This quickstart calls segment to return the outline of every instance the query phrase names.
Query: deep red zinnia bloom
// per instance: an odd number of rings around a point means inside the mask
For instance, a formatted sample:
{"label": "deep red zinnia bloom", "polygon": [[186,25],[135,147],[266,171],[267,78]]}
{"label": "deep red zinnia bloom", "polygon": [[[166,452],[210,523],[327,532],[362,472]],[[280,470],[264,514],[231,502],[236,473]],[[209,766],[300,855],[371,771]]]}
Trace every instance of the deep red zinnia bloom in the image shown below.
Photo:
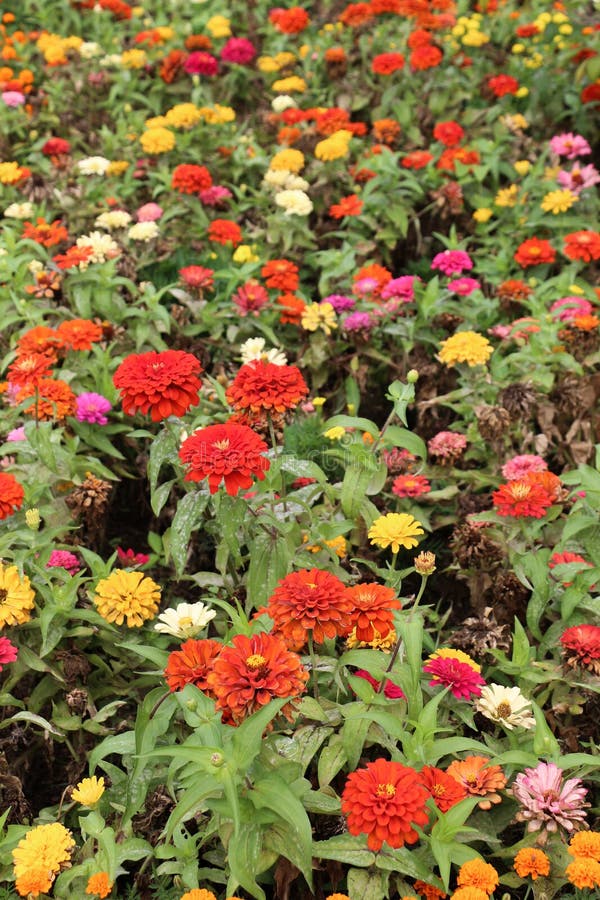
{"label": "deep red zinnia bloom", "polygon": [[348,829],[351,835],[367,834],[368,849],[378,852],[385,842],[392,848],[402,847],[405,843],[412,844],[418,840],[418,834],[414,829],[413,825],[424,826],[428,821],[428,813],[425,805],[429,795],[414,769],[395,762],[379,759],[350,774],[342,794],[342,811],[347,817]]}
{"label": "deep red zinnia bloom", "polygon": [[454,121],[452,120],[437,123],[434,127],[433,137],[447,147],[454,147],[458,145],[464,136],[464,131],[460,125]]}
{"label": "deep red zinnia bloom", "polygon": [[551,244],[546,240],[534,237],[526,240],[520,244],[513,257],[516,262],[524,268],[545,263],[554,263],[556,256],[555,251]]}
{"label": "deep red zinnia bloom", "polygon": [[171,186],[180,193],[189,194],[193,194],[211,187],[213,183],[212,178],[207,168],[204,166],[192,164],[182,164],[177,166],[173,172],[172,177]]}
{"label": "deep red zinnia bloom", "polygon": [[229,220],[221,219],[215,219],[210,224],[208,230],[208,237],[211,242],[223,245],[230,244],[235,247],[242,242],[242,233],[240,227],[236,223]]}
{"label": "deep red zinnia bloom", "polygon": [[295,34],[300,32],[308,26],[310,20],[306,10],[299,6],[294,6],[287,9],[279,7],[273,8],[269,13],[269,21],[281,32],[285,34]]}
{"label": "deep red zinnia bloom", "polygon": [[494,95],[499,98],[509,94],[513,95],[516,94],[519,89],[519,82],[511,76],[504,74],[499,74],[499,75],[488,78],[487,85]]}
{"label": "deep red zinnia bloom", "polygon": [[160,353],[153,351],[142,354],[134,354],[124,359],[117,369],[113,377],[113,383],[120,391],[124,413],[134,415],[138,410],[144,414],[150,413],[153,421],[158,422],[172,415],[181,417],[191,407],[199,404],[198,392],[202,383],[198,377],[202,369],[200,362],[191,354],[184,351],[168,350]]}
{"label": "deep red zinnia bloom", "polygon": [[242,366],[233,382],[226,391],[226,400],[238,411],[273,413],[281,413],[296,407],[308,393],[308,388],[297,366],[278,365],[262,360],[256,360]]}
{"label": "deep red zinnia bloom", "polygon": [[196,431],[184,441],[179,451],[180,460],[189,467],[185,477],[185,481],[200,481],[207,477],[211,495],[216,493],[223,480],[228,495],[234,496],[242,489],[248,489],[253,483],[253,477],[263,480],[270,465],[269,459],[262,455],[268,449],[266,444],[249,426],[231,423],[212,425]]}
{"label": "deep red zinnia bloom", "polygon": [[564,649],[567,664],[574,667],[580,665],[588,669],[595,675],[600,675],[600,626],[588,624],[582,624],[565,629],[561,637],[560,641]]}
{"label": "deep red zinnia bloom", "polygon": [[[224,647],[216,660],[207,679],[208,686],[217,700],[216,707],[223,712],[226,721],[232,720],[236,725],[275,698],[295,698],[304,692],[309,675],[297,654],[289,650],[281,639],[272,634],[260,633],[249,637],[240,634],[233,638],[233,647]],[[282,707],[282,714],[291,719],[292,703]]]}
{"label": "deep red zinnia bloom", "polygon": [[543,486],[523,479],[519,479],[500,486],[493,494],[493,502],[496,512],[501,516],[519,518],[529,517],[536,518],[541,518],[545,515],[546,511],[554,502],[553,498]]}
{"label": "deep red zinnia bloom", "polygon": [[454,657],[439,656],[428,660],[423,667],[423,671],[433,676],[430,686],[434,687],[439,686],[448,687],[455,698],[468,700],[472,696],[480,696],[482,686],[486,684],[484,678],[469,664]]}
{"label": "deep red zinnia bloom", "polygon": [[350,630],[356,628],[356,636],[359,641],[370,642],[375,636],[375,631],[382,639],[393,629],[393,609],[401,609],[401,604],[392,589],[376,583],[356,584],[346,590],[352,602]]}
{"label": "deep red zinnia bloom", "polygon": [[11,473],[0,472],[0,520],[6,519],[23,506],[24,495],[24,490],[22,486]]}
{"label": "deep red zinnia bloom", "polygon": [[46,156],[53,157],[51,156],[65,155],[70,153],[71,147],[69,141],[59,138],[49,138],[44,144],[41,149],[41,152]]}
{"label": "deep red zinnia bloom", "polygon": [[373,59],[371,65],[371,71],[375,74],[384,75],[388,75],[392,74],[398,70],[403,68],[405,61],[404,56],[399,53],[391,52],[377,55]]}
{"label": "deep red zinnia bloom", "polygon": [[433,799],[437,807],[444,813],[467,796],[467,792],[463,785],[442,770],[433,766],[425,766],[420,773],[420,777],[423,784]]}
{"label": "deep red zinnia bloom", "polygon": [[290,646],[301,647],[306,644],[308,632],[312,632],[314,641],[321,644],[326,639],[347,634],[350,627],[350,615],[352,611],[352,601],[343,583],[335,576],[325,571],[314,568],[309,570],[303,569],[292,573],[281,579],[268,602],[267,611],[270,617],[274,620],[276,631],[281,634]]}
{"label": "deep red zinnia bloom", "polygon": [[168,685],[171,692],[182,690],[186,684],[194,684],[201,690],[206,692],[208,687],[207,678],[212,668],[214,661],[221,651],[222,645],[214,640],[206,639],[202,640],[190,639],[181,645],[180,649],[170,653],[164,674]]}
{"label": "deep red zinnia bloom", "polygon": [[392,492],[396,495],[402,498],[411,497],[417,497],[429,492],[432,489],[429,481],[425,476],[405,474],[396,477],[392,485]]}
{"label": "deep red zinnia bloom", "polygon": [[442,62],[443,54],[441,50],[436,46],[431,44],[416,47],[411,53],[410,58],[410,65],[412,70],[416,71],[421,70],[425,70],[436,67]]}
{"label": "deep red zinnia bloom", "polygon": [[564,253],[570,260],[580,260],[586,262],[594,261],[600,259],[600,233],[589,230],[585,230],[567,234],[564,238]]}

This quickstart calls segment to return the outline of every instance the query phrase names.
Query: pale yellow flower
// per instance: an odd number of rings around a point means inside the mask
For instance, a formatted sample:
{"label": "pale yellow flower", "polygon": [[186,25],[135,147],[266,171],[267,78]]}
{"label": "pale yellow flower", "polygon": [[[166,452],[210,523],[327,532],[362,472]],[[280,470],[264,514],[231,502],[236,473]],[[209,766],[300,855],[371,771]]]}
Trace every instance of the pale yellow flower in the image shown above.
{"label": "pale yellow flower", "polygon": [[319,329],[323,330],[328,336],[333,329],[337,328],[337,324],[335,316],[335,310],[332,303],[325,303],[316,303],[308,304],[303,311],[301,319],[301,323],[302,327],[309,331],[315,332]]}
{"label": "pale yellow flower", "polygon": [[569,210],[573,204],[579,200],[578,196],[569,190],[565,189],[552,191],[546,194],[542,200],[541,207],[545,212],[549,212],[555,215]]}
{"label": "pale yellow flower", "polygon": [[98,778],[95,776],[84,779],[77,784],[71,795],[72,799],[87,807],[92,808],[96,805],[102,796],[105,790],[105,785],[103,777]]}
{"label": "pale yellow flower", "polygon": [[344,436],[346,432],[344,426],[334,426],[323,432],[324,437],[332,441],[339,440]]}

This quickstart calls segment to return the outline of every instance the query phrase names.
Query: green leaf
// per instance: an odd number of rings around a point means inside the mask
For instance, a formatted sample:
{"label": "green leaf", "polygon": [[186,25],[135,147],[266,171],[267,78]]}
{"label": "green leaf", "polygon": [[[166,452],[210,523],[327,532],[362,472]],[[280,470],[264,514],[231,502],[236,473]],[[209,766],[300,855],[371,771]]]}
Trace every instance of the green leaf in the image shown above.
{"label": "green leaf", "polygon": [[258,863],[261,847],[261,826],[245,824],[238,833],[231,836],[227,850],[227,854],[231,875],[227,888],[227,894],[232,894],[239,884],[256,900],[266,900],[266,895],[255,879],[257,872]]}
{"label": "green leaf", "polygon": [[18,712],[11,717],[0,724],[0,727],[5,727],[16,721],[25,721],[37,726],[59,738],[64,737],[64,734],[59,730],[45,718],[29,711],[24,710]]}
{"label": "green leaf", "polygon": [[384,900],[388,895],[386,884],[382,879],[382,873],[372,872],[368,872],[361,869],[350,869],[347,874],[347,881],[349,896],[359,898],[362,900]]}
{"label": "green leaf", "polygon": [[363,465],[353,463],[348,466],[345,473],[341,490],[341,504],[344,515],[352,519],[356,519],[360,512],[361,504],[366,493],[374,473],[373,471]]}
{"label": "green leaf", "polygon": [[173,463],[173,460],[178,460],[178,449],[174,434],[167,428],[165,428],[151,441],[148,462],[148,477],[150,485],[151,496],[153,496],[157,488],[160,470],[165,462]]}
{"label": "green leaf", "polygon": [[175,482],[175,478],[163,483],[151,492],[151,507],[154,514],[157,518],[159,516],[170,495],[171,490]]}
{"label": "green leaf", "polygon": [[346,763],[347,759],[343,744],[343,740],[339,734],[334,734],[330,739],[328,744],[321,752],[318,763],[318,781],[321,788],[329,785],[333,779]]}
{"label": "green leaf", "polygon": [[400,873],[411,878],[423,880],[429,883],[435,883],[436,877],[432,877],[431,864],[423,861],[418,852],[404,847],[393,849],[385,845],[377,855],[375,861],[377,868]]}
{"label": "green leaf", "polygon": [[377,857],[375,853],[366,848],[366,838],[362,836],[353,836],[349,834],[335,835],[326,841],[313,842],[312,848],[314,857],[318,859],[331,859],[354,866],[363,868],[373,866]]}
{"label": "green leaf", "polygon": [[300,868],[308,884],[312,887],[312,832],[311,825],[305,810],[301,802],[292,792],[284,780],[274,773],[255,783],[252,790],[248,792],[247,797],[257,809],[267,809],[277,815],[291,826],[298,857],[302,862]]}
{"label": "green leaf", "polygon": [[277,715],[288,700],[287,698],[278,698],[270,702],[248,718],[235,730],[232,740],[232,758],[235,762],[238,771],[246,772],[251,764],[259,754],[262,746],[263,736],[268,725]]}
{"label": "green leaf", "polygon": [[178,576],[182,576],[187,560],[187,551],[191,533],[201,521],[210,496],[208,492],[193,491],[187,494],[179,501],[176,512],[171,525],[171,556]]}
{"label": "green leaf", "polygon": [[178,827],[202,808],[204,801],[213,796],[221,796],[223,792],[222,785],[216,781],[212,774],[199,774],[195,780],[193,785],[187,789],[178,797],[177,804],[166,823],[166,840],[170,842],[175,831]]}
{"label": "green leaf", "polygon": [[246,584],[249,608],[264,605],[272,593],[279,580],[288,574],[295,549],[289,537],[278,533],[273,535],[261,532],[253,539]]}
{"label": "green leaf", "polygon": [[407,429],[396,426],[389,426],[386,430],[383,437],[382,442],[385,446],[392,446],[408,450],[409,452],[423,460],[427,460],[427,448],[425,442],[417,435]]}

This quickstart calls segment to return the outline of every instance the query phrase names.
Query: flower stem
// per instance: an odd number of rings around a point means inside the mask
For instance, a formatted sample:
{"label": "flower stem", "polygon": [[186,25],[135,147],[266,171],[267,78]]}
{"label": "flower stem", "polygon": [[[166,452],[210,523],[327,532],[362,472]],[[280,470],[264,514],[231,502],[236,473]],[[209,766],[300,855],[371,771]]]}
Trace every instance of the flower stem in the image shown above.
{"label": "flower stem", "polygon": [[308,646],[311,663],[311,668],[313,687],[313,691],[314,699],[318,701],[319,699],[318,675],[317,668],[317,662],[314,647],[313,635],[312,630],[308,630]]}

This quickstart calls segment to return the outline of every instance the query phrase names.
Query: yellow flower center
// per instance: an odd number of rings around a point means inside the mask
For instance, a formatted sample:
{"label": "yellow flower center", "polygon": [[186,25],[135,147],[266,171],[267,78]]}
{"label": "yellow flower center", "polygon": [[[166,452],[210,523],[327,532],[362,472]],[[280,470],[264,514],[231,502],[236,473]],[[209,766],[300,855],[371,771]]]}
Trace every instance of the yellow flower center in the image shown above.
{"label": "yellow flower center", "polygon": [[193,624],[193,620],[191,616],[185,616],[179,619],[179,627],[181,628],[185,628],[189,627]]}
{"label": "yellow flower center", "polygon": [[497,708],[497,716],[500,718],[505,719],[509,717],[512,713],[512,709],[510,705],[507,701],[502,701]]}
{"label": "yellow flower center", "polygon": [[229,444],[230,442],[228,438],[218,441],[214,442],[213,445],[214,448],[220,450],[225,450],[229,448]]}
{"label": "yellow flower center", "polygon": [[531,490],[531,485],[524,483],[518,483],[518,482],[511,485],[511,492],[515,500],[523,500],[530,494]]}
{"label": "yellow flower center", "polygon": [[247,667],[253,670],[258,670],[265,666],[267,661],[262,655],[258,654],[253,654],[246,658],[246,663]]}
{"label": "yellow flower center", "polygon": [[389,783],[385,784],[380,784],[377,786],[376,793],[377,796],[383,798],[390,798],[395,796],[396,792],[395,786]]}

